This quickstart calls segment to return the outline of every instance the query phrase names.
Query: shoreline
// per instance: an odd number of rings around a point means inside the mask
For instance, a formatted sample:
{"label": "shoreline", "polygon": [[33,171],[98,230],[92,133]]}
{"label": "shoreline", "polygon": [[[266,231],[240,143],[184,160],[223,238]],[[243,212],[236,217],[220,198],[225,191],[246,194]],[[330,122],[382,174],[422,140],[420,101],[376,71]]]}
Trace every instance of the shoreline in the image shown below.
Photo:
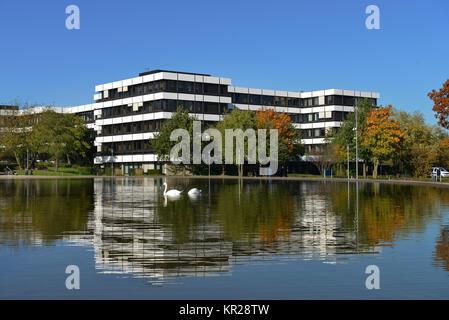
{"label": "shoreline", "polygon": [[[352,182],[375,183],[413,185],[419,185],[432,186],[445,187],[449,188],[449,182],[434,182],[430,181],[408,180],[393,179],[389,180],[381,179],[367,179],[359,178],[358,180],[354,179],[340,178],[305,177],[304,177],[242,177],[242,180],[255,180],[290,181],[314,181],[337,182]],[[158,179],[162,178],[169,179],[209,179],[209,176],[178,176],[174,175],[170,176],[116,176],[113,177],[109,176],[36,176],[14,175],[4,176],[0,176],[0,180],[31,180],[42,179],[46,180],[51,179],[131,179]],[[210,179],[217,180],[238,180],[239,178],[235,176],[210,176]]]}

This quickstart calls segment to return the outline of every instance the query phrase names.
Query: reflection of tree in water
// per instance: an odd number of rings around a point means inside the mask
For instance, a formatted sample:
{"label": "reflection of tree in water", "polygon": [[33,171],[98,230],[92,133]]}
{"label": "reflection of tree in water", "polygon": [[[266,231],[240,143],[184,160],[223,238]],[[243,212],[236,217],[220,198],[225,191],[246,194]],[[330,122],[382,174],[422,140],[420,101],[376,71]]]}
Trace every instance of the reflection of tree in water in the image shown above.
{"label": "reflection of tree in water", "polygon": [[439,236],[436,241],[435,250],[433,257],[434,262],[433,263],[434,266],[443,268],[444,270],[449,271],[449,226],[444,226],[441,230]]}
{"label": "reflection of tree in water", "polygon": [[82,246],[92,243],[95,249],[96,267],[107,272],[128,273],[145,277],[175,277],[228,272],[233,264],[249,263],[258,259],[345,259],[344,254],[379,253],[378,245],[393,245],[394,240],[411,232],[422,231],[431,217],[435,216],[441,201],[449,201],[449,190],[418,186],[359,184],[359,211],[357,215],[355,185],[330,182],[245,181],[241,186],[233,180],[213,181],[210,194],[207,181],[187,180],[171,182],[170,186],[187,191],[193,184],[204,192],[195,202],[184,195],[180,200],[164,203],[159,181],[149,179],[126,179],[113,182],[106,180],[37,180],[28,182],[21,180],[0,184],[0,190],[5,196],[0,199],[0,244],[9,240],[17,245],[21,241],[34,241],[49,242],[53,239],[77,240],[75,236],[66,236],[70,232],[84,235],[87,231],[91,237],[80,237]]}
{"label": "reflection of tree in water", "polygon": [[63,233],[72,232],[79,233],[85,230],[89,211],[93,211],[93,181],[85,179],[33,180],[16,180],[0,181],[0,213],[0,243],[6,243],[10,246],[27,245],[32,245],[39,241],[46,244],[63,237]]}
{"label": "reflection of tree in water", "polygon": [[[384,245],[393,246],[394,240],[412,232],[423,231],[427,222],[438,213],[438,209],[441,202],[449,201],[449,192],[444,189],[422,186],[399,185],[393,184],[383,184],[380,186],[376,183],[360,183],[359,200],[359,241],[369,244]],[[348,204],[348,188],[341,188],[341,185],[335,185],[329,190],[334,208],[337,213],[342,215],[343,224],[347,227],[354,228],[355,216],[356,195],[354,185],[351,183],[349,191],[349,207]]]}
{"label": "reflection of tree in water", "polygon": [[226,185],[221,188],[219,197],[218,197],[216,210],[214,210],[212,220],[222,226],[225,238],[234,241],[246,240],[250,242],[254,240],[254,235],[257,235],[259,240],[263,246],[273,244],[280,238],[288,237],[291,231],[294,214],[293,198],[286,189],[279,185],[274,185],[262,183],[243,187],[239,198],[238,194],[239,190],[238,185]]}

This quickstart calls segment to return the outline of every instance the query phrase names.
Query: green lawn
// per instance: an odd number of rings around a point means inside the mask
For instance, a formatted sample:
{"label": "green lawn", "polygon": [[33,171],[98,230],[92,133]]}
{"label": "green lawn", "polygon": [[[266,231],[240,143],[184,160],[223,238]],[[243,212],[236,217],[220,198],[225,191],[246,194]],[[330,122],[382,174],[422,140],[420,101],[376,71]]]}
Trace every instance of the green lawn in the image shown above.
{"label": "green lawn", "polygon": [[[55,172],[55,167],[50,167],[50,166],[45,170],[33,170],[33,175],[38,176],[82,176],[95,175],[91,173],[91,167],[79,167],[75,166],[70,168],[60,167],[58,168],[58,172]],[[25,170],[16,170],[17,174],[20,175],[25,175]]]}

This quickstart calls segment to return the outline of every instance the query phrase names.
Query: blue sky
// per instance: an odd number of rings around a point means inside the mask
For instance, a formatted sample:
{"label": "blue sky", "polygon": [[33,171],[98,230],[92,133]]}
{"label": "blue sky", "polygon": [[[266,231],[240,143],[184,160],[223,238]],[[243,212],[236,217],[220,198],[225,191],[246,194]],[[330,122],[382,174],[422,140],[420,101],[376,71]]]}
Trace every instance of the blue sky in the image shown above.
{"label": "blue sky", "polygon": [[[424,113],[429,123],[436,123],[427,94],[431,89],[439,89],[449,76],[449,0],[415,1],[411,0],[279,1],[194,1],[106,1],[102,0],[40,1],[16,1],[0,2],[0,102],[7,103],[16,100],[63,106],[92,103],[95,85],[136,76],[140,72],[156,68],[203,73],[232,78],[232,85],[259,88],[286,90],[316,90],[333,88],[375,91],[381,93],[380,103],[408,111],[418,110]],[[365,7],[376,4],[380,9],[380,30],[368,30],[365,26]],[[81,30],[67,30],[65,8],[73,3],[80,8]]]}

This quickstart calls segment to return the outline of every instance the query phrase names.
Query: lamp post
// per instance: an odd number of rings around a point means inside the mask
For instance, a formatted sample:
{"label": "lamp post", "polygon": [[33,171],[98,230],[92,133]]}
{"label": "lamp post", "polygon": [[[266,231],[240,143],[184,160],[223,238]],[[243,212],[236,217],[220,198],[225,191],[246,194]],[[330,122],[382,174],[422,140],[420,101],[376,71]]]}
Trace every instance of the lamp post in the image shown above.
{"label": "lamp post", "polygon": [[350,162],[349,151],[349,143],[347,146],[347,176],[349,180],[350,178],[350,167],[349,160]]}
{"label": "lamp post", "polygon": [[356,96],[355,99],[355,119],[356,125],[355,130],[356,148],[356,180],[358,180],[358,110],[357,103],[358,101]]}
{"label": "lamp post", "polygon": [[28,174],[29,170],[29,149],[27,146],[27,153],[26,168],[26,174]]}
{"label": "lamp post", "polygon": [[113,178],[114,176],[114,162],[113,164],[114,158],[114,151],[112,147],[111,152],[112,156],[111,157],[111,169],[112,173],[111,174]]}

